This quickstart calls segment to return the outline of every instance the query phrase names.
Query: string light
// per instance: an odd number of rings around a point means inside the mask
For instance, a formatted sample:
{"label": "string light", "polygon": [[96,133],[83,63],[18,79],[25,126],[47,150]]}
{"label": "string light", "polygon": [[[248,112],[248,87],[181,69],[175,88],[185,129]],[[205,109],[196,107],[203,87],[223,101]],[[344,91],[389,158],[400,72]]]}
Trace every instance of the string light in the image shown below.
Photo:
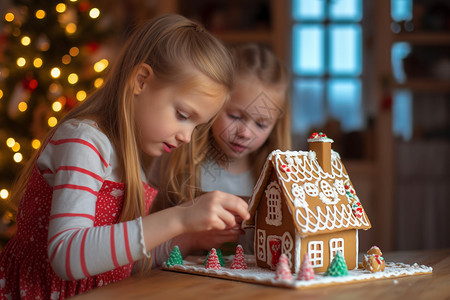
{"label": "string light", "polygon": [[37,19],[41,19],[45,18],[46,14],[47,13],[43,10],[37,10],[35,14],[35,15]]}
{"label": "string light", "polygon": [[57,117],[50,117],[47,122],[50,127],[53,127],[57,125],[58,121],[56,118]]}
{"label": "string light", "polygon": [[19,151],[21,147],[19,143],[16,142],[13,146],[13,147],[10,148],[15,152],[18,152]]}
{"label": "string light", "polygon": [[7,22],[11,22],[13,21],[15,17],[13,13],[10,12],[5,14],[5,19]]}
{"label": "string light", "polygon": [[33,66],[36,68],[40,68],[43,64],[43,60],[40,58],[38,57],[34,59],[33,62]]}
{"label": "string light", "polygon": [[10,148],[12,148],[15,144],[16,143],[14,138],[11,137],[6,140],[6,145]]}
{"label": "string light", "polygon": [[13,160],[17,163],[21,162],[23,158],[22,154],[18,152],[13,155]]}
{"label": "string light", "polygon": [[74,73],[71,73],[68,77],[68,82],[71,84],[76,84],[78,81],[78,75]]}
{"label": "string light", "polygon": [[55,101],[54,103],[53,101],[52,107],[53,111],[58,112],[62,109],[62,105],[61,102],[57,101]]}
{"label": "string light", "polygon": [[79,53],[79,48],[77,47],[73,47],[69,50],[69,54],[73,57],[77,56]]}
{"label": "string light", "polygon": [[9,191],[5,189],[2,189],[0,192],[0,197],[3,199],[7,199],[9,196]]}
{"label": "string light", "polygon": [[26,36],[23,36],[21,40],[22,45],[26,46],[30,45],[31,41],[30,37]]}
{"label": "string light", "polygon": [[27,103],[22,101],[22,103],[21,101],[18,105],[18,108],[20,112],[24,112],[26,111],[28,107]]}
{"label": "string light", "polygon": [[80,100],[80,102],[85,100],[87,96],[87,93],[83,90],[81,90],[76,93],[76,98],[79,102]]}
{"label": "string light", "polygon": [[66,10],[66,5],[64,3],[60,3],[56,5],[56,11],[59,13],[64,13]]}
{"label": "string light", "polygon": [[74,23],[69,23],[65,28],[66,33],[70,35],[74,34],[76,32],[77,28],[76,24]]}
{"label": "string light", "polygon": [[62,59],[62,63],[67,65],[68,64],[70,63],[72,59],[70,55],[67,54],[63,56]]}
{"label": "string light", "polygon": [[0,89],[0,99],[2,99],[4,93],[2,92],[4,91]]}
{"label": "string light", "polygon": [[107,59],[103,59],[99,61],[94,64],[94,70],[97,72],[102,72],[106,67],[107,69],[107,67],[109,63]]}
{"label": "string light", "polygon": [[40,148],[41,144],[40,140],[36,139],[33,139],[31,143],[32,148],[35,149],[35,150]]}
{"label": "string light", "polygon": [[89,13],[89,16],[93,19],[94,19],[98,18],[100,14],[100,10],[97,8],[92,8]]}
{"label": "string light", "polygon": [[24,67],[26,64],[26,59],[22,57],[19,57],[16,62],[19,67]]}
{"label": "string light", "polygon": [[101,87],[102,86],[104,81],[103,78],[97,78],[94,82],[94,86],[97,88]]}
{"label": "string light", "polygon": [[61,72],[59,68],[55,67],[56,68],[52,68],[51,71],[51,76],[56,79],[57,78],[59,78],[61,74]]}

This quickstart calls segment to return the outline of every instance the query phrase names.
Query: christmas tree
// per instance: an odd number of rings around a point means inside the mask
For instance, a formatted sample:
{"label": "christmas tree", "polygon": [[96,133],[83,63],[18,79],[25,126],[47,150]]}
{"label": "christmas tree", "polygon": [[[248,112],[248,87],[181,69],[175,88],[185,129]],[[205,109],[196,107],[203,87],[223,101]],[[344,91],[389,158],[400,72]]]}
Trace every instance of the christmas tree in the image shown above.
{"label": "christmas tree", "polygon": [[205,267],[207,269],[211,269],[220,270],[221,266],[217,253],[215,248],[212,248],[209,253]]}
{"label": "christmas tree", "polygon": [[275,279],[280,280],[292,280],[292,275],[290,270],[287,256],[285,254],[281,254],[279,258],[278,263],[276,267],[276,272]]}
{"label": "christmas tree", "polygon": [[315,275],[311,264],[309,258],[308,253],[305,253],[303,260],[301,264],[299,272],[297,276],[297,279],[300,280],[304,280],[306,281],[311,280],[315,278]]}
{"label": "christmas tree", "polygon": [[[223,267],[225,264],[225,260],[224,262],[223,255],[221,249],[217,249],[213,248],[214,249],[216,253],[221,267]],[[207,254],[206,258],[204,262],[204,264],[205,266],[209,258],[210,254],[212,250],[210,250]]]}
{"label": "christmas tree", "polygon": [[246,263],[244,254],[243,249],[241,245],[238,245],[236,248],[236,252],[231,264],[230,268],[233,269],[247,269],[247,265]]}
{"label": "christmas tree", "polygon": [[7,203],[12,184],[25,163],[40,146],[46,134],[63,116],[68,111],[83,101],[90,92],[101,85],[112,55],[105,50],[111,51],[114,47],[102,47],[103,44],[117,33],[112,21],[92,0],[10,0],[11,6],[1,15],[0,34],[0,218],[3,223],[6,217],[13,223],[11,203]]}
{"label": "christmas tree", "polygon": [[172,250],[166,263],[167,267],[169,267],[175,265],[183,265],[183,259],[180,251],[178,246],[176,245],[173,250]]}
{"label": "christmas tree", "polygon": [[327,276],[331,276],[335,277],[348,275],[348,271],[345,260],[341,252],[337,250],[337,252],[331,263],[328,268],[324,275]]}

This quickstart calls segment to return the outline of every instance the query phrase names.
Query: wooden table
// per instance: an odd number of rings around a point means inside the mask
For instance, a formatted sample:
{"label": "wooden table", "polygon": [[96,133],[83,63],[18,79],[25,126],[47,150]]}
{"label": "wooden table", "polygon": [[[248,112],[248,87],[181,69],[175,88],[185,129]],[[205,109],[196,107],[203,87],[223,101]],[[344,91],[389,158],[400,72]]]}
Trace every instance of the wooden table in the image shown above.
{"label": "wooden table", "polygon": [[387,253],[383,255],[386,261],[399,262],[410,264],[417,263],[433,267],[433,273],[392,279],[385,279],[335,286],[298,290],[272,287],[229,280],[219,279],[160,270],[154,270],[145,276],[129,278],[120,282],[96,289],[76,297],[78,299],[163,299],[167,300],[176,299],[289,299],[375,299],[379,300],[394,299],[424,299],[428,300],[445,299],[450,299],[450,249],[442,249],[440,250],[408,251]]}

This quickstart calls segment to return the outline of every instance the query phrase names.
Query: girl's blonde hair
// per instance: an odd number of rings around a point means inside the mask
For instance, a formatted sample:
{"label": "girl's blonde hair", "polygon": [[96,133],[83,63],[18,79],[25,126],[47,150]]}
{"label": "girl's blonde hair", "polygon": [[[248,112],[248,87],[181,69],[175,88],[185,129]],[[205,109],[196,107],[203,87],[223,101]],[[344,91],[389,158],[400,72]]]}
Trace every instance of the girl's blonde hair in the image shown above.
{"label": "girl's blonde hair", "polygon": [[[60,123],[72,118],[93,118],[106,135],[110,138],[118,155],[126,189],[123,207],[120,218],[121,222],[146,215],[144,191],[140,174],[140,167],[144,161],[149,161],[138,148],[134,116],[134,86],[137,67],[145,63],[152,67],[155,77],[160,81],[169,84],[176,84],[185,83],[188,78],[199,72],[226,88],[229,92],[232,88],[233,65],[231,56],[223,44],[206,31],[197,23],[179,15],[165,15],[144,23],[134,32],[117,58],[115,64],[103,86],[93,93],[84,103],[67,114]],[[13,198],[17,203],[22,196],[39,154],[37,152],[22,172],[15,187]],[[188,165],[194,161],[188,154],[183,164]],[[44,147],[58,126],[50,132],[43,145]]]}
{"label": "girl's blonde hair", "polygon": [[[283,103],[282,112],[267,140],[256,152],[251,155],[252,174],[255,180],[259,177],[268,154],[274,149],[289,150],[291,146],[290,123],[290,77],[286,68],[270,49],[260,44],[250,43],[230,48],[235,64],[234,79],[251,76],[257,79],[268,88],[278,90],[283,98],[277,103]],[[159,178],[160,178],[160,191],[153,207],[154,212],[192,199],[200,194],[201,162],[208,157],[218,157],[217,152],[211,154],[211,151],[217,151],[211,131],[203,129],[197,131],[188,150],[184,149],[178,149],[169,156],[164,157],[161,162]],[[186,157],[194,157],[194,163],[189,165],[184,164]]]}

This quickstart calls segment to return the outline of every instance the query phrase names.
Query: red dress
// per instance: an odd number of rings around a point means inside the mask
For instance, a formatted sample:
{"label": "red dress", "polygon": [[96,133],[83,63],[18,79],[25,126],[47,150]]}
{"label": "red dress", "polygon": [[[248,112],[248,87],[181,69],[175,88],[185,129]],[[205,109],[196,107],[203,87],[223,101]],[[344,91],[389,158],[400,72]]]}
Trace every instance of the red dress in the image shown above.
{"label": "red dress", "polygon": [[[63,299],[110,283],[119,281],[130,276],[132,269],[132,263],[104,273],[79,280],[67,281],[57,276],[50,265],[47,253],[47,246],[49,219],[52,197],[52,187],[48,184],[36,167],[32,174],[18,211],[17,220],[18,228],[17,233],[0,254],[0,299]],[[117,190],[124,190],[124,184],[110,181],[104,181],[97,198],[94,226],[100,226],[116,224],[123,205],[123,196],[117,196]],[[145,184],[145,201],[147,212],[158,191]]]}

